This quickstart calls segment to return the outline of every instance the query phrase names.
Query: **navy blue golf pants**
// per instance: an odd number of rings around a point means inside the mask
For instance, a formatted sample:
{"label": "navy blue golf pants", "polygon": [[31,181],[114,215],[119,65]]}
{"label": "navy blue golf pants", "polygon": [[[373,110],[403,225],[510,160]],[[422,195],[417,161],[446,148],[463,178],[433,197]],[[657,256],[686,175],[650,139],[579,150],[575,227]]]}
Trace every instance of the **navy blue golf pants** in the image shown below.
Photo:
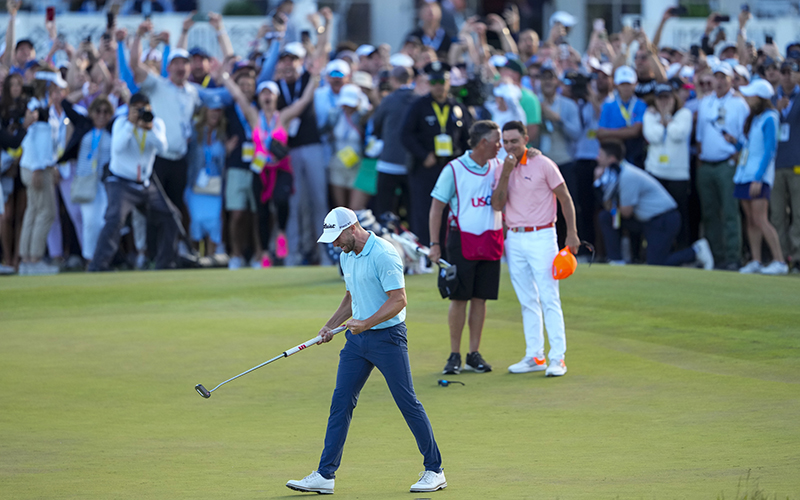
{"label": "navy blue golf pants", "polygon": [[332,399],[323,452],[320,461],[318,472],[325,478],[332,479],[339,467],[353,411],[356,406],[360,392],[374,367],[378,368],[384,376],[394,399],[416,439],[418,447],[424,458],[424,469],[441,472],[441,456],[427,415],[422,405],[417,399],[413,385],[407,349],[406,327],[403,322],[392,327],[379,330],[368,330],[357,335],[346,332],[347,342],[341,351],[336,384]]}

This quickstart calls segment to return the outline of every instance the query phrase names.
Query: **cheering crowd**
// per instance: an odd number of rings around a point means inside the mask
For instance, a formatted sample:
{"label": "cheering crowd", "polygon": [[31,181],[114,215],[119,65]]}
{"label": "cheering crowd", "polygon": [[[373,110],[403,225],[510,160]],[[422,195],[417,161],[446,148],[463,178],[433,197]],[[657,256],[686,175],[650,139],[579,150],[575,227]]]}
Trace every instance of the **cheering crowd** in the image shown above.
{"label": "cheering crowd", "polygon": [[[547,38],[523,26],[513,3],[502,15],[470,16],[459,2],[422,2],[418,10],[419,26],[394,47],[330,41],[332,10],[325,8],[307,17],[315,31],[299,33],[290,21],[293,3],[285,0],[270,15],[246,54],[235,54],[221,15],[210,13],[207,21],[216,32],[222,59],[211,58],[208,48],[186,46],[197,16],[188,15],[178,38],[157,30],[158,17],[143,21],[133,34],[116,27],[113,15],[99,40],[86,39],[73,48],[48,20],[49,53],[37,54],[31,41],[14,37],[17,2],[10,0],[6,50],[1,58],[0,133],[2,274],[53,274],[62,269],[173,268],[196,250],[212,263],[231,268],[332,264],[327,247],[316,242],[318,223],[334,205],[397,214],[424,245],[446,240],[446,222],[439,237],[430,233],[432,194],[445,165],[469,151],[472,123],[491,119],[502,131],[523,124],[519,136],[556,164],[574,201],[577,233],[612,264],[694,265],[752,273],[787,274],[800,260],[800,107],[792,106],[800,93],[800,41],[782,50],[771,41],[759,45],[746,37],[750,10],[741,11],[736,42],[726,41],[716,12],[708,18],[704,37],[688,48],[660,45],[662,28],[677,11],[667,10],[653,38],[634,26],[610,35],[597,19],[585,51],[569,45],[566,36],[578,20],[566,12],[556,12],[546,24]],[[557,224],[560,249],[567,238],[567,223],[560,211]]]}

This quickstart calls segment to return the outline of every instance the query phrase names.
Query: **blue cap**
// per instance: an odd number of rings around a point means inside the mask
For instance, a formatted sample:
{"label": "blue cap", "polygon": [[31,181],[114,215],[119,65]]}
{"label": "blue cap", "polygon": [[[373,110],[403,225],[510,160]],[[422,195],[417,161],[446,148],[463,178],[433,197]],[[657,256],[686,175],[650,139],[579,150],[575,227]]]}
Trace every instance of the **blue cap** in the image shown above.
{"label": "blue cap", "polygon": [[213,110],[221,109],[225,107],[222,99],[220,95],[214,94],[210,94],[204,99],[204,103],[207,108]]}
{"label": "blue cap", "polygon": [[207,51],[201,47],[197,46],[195,46],[188,52],[192,56],[197,56],[208,59],[211,57]]}

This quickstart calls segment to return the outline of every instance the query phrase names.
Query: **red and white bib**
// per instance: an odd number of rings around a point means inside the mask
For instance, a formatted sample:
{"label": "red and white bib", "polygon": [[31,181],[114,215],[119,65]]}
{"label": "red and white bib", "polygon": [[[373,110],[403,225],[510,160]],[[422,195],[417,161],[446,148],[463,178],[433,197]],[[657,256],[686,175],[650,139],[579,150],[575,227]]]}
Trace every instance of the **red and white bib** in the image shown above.
{"label": "red and white bib", "polygon": [[481,174],[476,173],[468,169],[460,160],[456,159],[448,164],[453,171],[457,200],[457,214],[452,214],[461,233],[461,242],[463,257],[469,260],[499,260],[503,253],[502,213],[493,209],[491,205],[492,188],[494,183],[494,170],[501,167],[499,160],[495,159],[489,160],[487,173]]}

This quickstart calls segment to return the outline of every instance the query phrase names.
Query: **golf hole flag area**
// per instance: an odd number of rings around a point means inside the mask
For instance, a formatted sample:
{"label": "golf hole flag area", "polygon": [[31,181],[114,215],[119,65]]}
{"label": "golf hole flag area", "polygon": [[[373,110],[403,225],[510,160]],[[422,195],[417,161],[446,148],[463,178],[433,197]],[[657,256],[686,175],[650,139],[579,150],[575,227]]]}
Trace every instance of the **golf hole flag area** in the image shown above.
{"label": "golf hole flag area", "polygon": [[[449,352],[446,302],[439,298],[434,275],[407,277],[409,352],[417,395],[427,410],[443,457],[448,488],[434,493],[412,494],[407,491],[423,469],[421,454],[377,369],[361,393],[336,481],[334,499],[465,499],[800,500],[800,281],[796,276],[777,277],[642,266],[582,266],[560,285],[567,329],[567,376],[547,379],[543,373],[511,375],[506,368],[523,357],[524,345],[519,305],[505,271],[498,301],[489,303],[481,353],[495,370],[485,374],[440,375]],[[341,301],[345,287],[332,267],[230,271],[224,270],[60,275],[0,278],[0,499],[260,499],[309,497],[285,488],[288,479],[302,479],[318,466],[343,335],[274,362],[222,386],[206,400],[194,389],[198,383],[209,389],[314,337]],[[441,387],[439,379],[462,382]]]}

